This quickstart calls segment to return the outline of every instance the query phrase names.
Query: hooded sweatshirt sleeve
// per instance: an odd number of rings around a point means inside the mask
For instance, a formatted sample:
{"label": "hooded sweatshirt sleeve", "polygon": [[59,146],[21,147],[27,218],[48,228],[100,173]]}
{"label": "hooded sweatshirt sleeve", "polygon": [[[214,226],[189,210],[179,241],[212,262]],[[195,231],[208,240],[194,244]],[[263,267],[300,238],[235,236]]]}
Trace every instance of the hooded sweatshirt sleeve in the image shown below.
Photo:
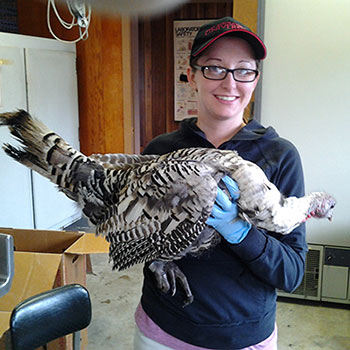
{"label": "hooded sweatshirt sleeve", "polygon": [[[230,245],[230,249],[243,260],[254,275],[274,287],[290,292],[296,289],[303,279],[307,246],[305,239],[305,224],[302,224],[287,235],[283,235],[276,233],[263,231],[253,227],[250,231],[247,236],[240,244],[234,245]],[[275,184],[283,195],[300,197],[304,195],[304,180],[300,157],[294,146],[288,142],[283,140],[269,150],[263,152],[267,160],[269,165],[266,171],[269,180]],[[270,151],[273,156],[271,157],[267,156]]]}

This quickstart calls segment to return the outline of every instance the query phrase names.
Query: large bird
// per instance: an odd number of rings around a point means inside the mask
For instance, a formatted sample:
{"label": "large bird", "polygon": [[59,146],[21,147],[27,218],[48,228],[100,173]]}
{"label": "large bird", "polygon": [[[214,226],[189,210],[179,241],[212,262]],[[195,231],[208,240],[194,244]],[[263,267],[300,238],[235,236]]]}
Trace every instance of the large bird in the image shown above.
{"label": "large bird", "polygon": [[[39,121],[32,118],[26,111],[21,110],[16,112],[0,114],[0,125],[8,126],[12,135],[19,140],[22,146],[17,148],[7,143],[3,148],[8,155],[52,181],[64,193],[70,198],[78,202],[89,221],[96,226],[96,233],[105,236],[110,245],[110,256],[116,269],[125,269],[137,263],[154,261],[150,266],[156,277],[158,285],[164,291],[171,289],[175,293],[175,277],[179,278],[187,297],[187,302],[192,302],[193,297],[186,278],[173,261],[191,253],[193,254],[203,249],[207,249],[218,241],[219,234],[206,224],[216,198],[217,186],[223,176],[230,175],[237,183],[241,194],[237,202],[240,217],[258,227],[270,231],[287,234],[310,217],[331,219],[335,202],[331,196],[323,192],[314,192],[302,198],[293,197],[285,198],[272,183],[268,181],[263,171],[256,165],[243,159],[234,151],[198,148],[181,149],[164,155],[136,155],[114,154],[86,156],[73,148],[60,137]],[[171,287],[165,273],[172,271]]]}

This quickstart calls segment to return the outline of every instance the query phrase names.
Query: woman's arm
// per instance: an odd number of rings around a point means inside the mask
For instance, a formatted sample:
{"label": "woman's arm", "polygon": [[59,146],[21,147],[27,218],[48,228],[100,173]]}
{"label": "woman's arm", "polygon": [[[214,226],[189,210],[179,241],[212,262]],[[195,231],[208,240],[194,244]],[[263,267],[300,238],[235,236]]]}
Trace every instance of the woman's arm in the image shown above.
{"label": "woman's arm", "polygon": [[[248,268],[258,277],[274,287],[290,292],[297,288],[303,278],[307,248],[305,237],[305,224],[302,224],[289,234],[285,235],[265,231],[252,227],[247,236],[242,242],[236,245],[230,245],[231,250],[243,260]],[[284,152],[283,157],[279,157],[278,164],[274,164],[274,170],[271,174],[270,179],[278,188],[283,195],[300,197],[304,195],[304,181],[301,163],[299,155],[295,148],[290,148],[288,152]]]}

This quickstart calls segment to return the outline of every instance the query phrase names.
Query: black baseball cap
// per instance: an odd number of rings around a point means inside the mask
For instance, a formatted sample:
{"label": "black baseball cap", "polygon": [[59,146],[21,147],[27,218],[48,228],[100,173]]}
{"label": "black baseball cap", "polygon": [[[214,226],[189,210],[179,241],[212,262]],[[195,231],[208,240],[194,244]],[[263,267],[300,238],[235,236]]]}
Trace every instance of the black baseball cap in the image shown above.
{"label": "black baseball cap", "polygon": [[247,41],[252,47],[255,53],[256,59],[263,60],[266,56],[266,48],[262,40],[253,32],[246,26],[231,17],[225,17],[210,22],[202,26],[199,30],[193,42],[191,51],[190,62],[192,63],[194,59],[198,56],[205,50],[213,43],[218,39],[225,35],[229,34],[234,36],[239,37]]}

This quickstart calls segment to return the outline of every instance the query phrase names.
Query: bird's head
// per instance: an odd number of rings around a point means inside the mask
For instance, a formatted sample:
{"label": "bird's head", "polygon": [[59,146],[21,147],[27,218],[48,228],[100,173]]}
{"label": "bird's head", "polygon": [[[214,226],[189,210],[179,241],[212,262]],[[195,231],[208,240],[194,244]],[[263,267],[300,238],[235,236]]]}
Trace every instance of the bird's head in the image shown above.
{"label": "bird's head", "polygon": [[330,195],[328,193],[322,192],[316,192],[312,194],[313,199],[312,202],[310,214],[311,217],[320,218],[326,218],[330,221],[332,220],[334,207],[335,207],[336,203],[335,199]]}

